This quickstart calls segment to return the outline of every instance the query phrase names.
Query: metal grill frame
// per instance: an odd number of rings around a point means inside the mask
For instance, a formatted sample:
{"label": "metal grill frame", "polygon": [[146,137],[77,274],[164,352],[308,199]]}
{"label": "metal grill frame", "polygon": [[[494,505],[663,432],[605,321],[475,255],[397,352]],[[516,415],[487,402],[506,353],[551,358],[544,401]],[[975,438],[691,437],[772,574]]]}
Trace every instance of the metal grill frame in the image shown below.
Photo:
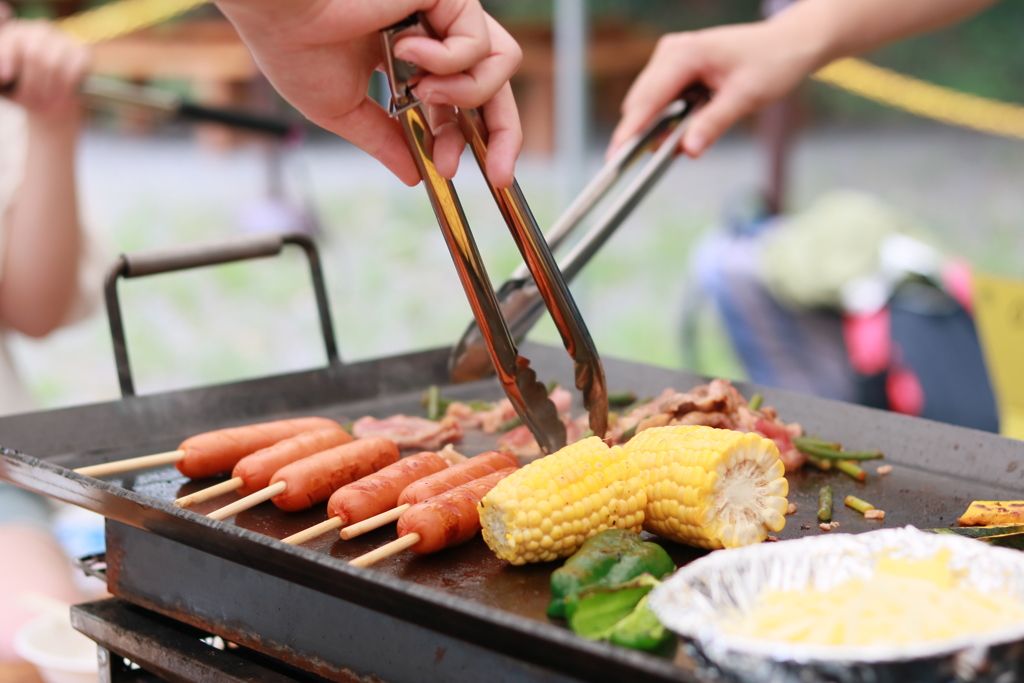
{"label": "metal grill frame", "polygon": [[[377,571],[350,567],[343,561],[308,548],[287,546],[268,536],[224,522],[218,522],[106,482],[79,475],[67,468],[173,448],[184,436],[213,428],[298,414],[389,414],[409,409],[429,384],[445,385],[448,348],[213,387],[126,398],[114,402],[1,418],[0,428],[0,478],[102,514],[110,520],[196,552],[435,633],[492,653],[496,662],[510,654],[533,669],[586,680],[619,680],[635,676],[657,681],[698,680],[693,671],[653,656],[583,639],[554,624],[544,623]],[[738,385],[745,394],[759,392],[780,414],[851,448],[876,447],[886,451],[887,459],[916,490],[898,489],[877,478],[879,489],[865,496],[887,511],[887,522],[938,526],[973,496],[1019,497],[1024,490],[1024,443],[990,434],[777,390]],[[610,386],[655,394],[668,385],[684,391],[706,380],[691,374],[610,359],[606,364]],[[573,377],[560,349],[530,344],[523,348],[543,371],[565,383]],[[452,398],[497,398],[501,391],[494,381],[443,387]],[[145,606],[182,617],[181,604]],[[815,484],[812,477],[795,485],[795,494]],[[792,521],[783,537],[804,534]],[[867,521],[852,531],[875,528]]]}

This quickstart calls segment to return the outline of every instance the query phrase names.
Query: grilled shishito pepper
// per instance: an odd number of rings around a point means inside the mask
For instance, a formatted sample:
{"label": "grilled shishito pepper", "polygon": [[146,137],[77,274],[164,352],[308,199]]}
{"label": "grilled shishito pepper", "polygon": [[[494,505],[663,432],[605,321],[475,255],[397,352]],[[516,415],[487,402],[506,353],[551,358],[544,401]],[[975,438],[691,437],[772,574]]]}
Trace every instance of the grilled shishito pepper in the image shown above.
{"label": "grilled shishito pepper", "polygon": [[631,614],[619,621],[612,627],[608,639],[613,643],[627,648],[649,651],[656,650],[672,638],[672,634],[661,624],[657,617],[647,606],[648,595],[644,595]]}
{"label": "grilled shishito pepper", "polygon": [[673,639],[672,635],[662,626],[653,612],[647,608],[648,593],[661,582],[645,573],[627,582],[608,586],[602,585],[592,585],[569,597],[566,602],[566,613],[569,627],[578,634],[591,640],[606,640],[622,646],[641,650],[654,651]]}
{"label": "grilled shishito pepper", "polygon": [[566,600],[588,586],[608,586],[625,582],[646,572],[659,579],[674,571],[675,565],[662,547],[656,543],[644,542],[639,534],[626,530],[610,529],[593,536],[585,541],[580,548],[563,566],[552,573],[551,583],[552,599],[547,611],[550,617],[566,617]]}

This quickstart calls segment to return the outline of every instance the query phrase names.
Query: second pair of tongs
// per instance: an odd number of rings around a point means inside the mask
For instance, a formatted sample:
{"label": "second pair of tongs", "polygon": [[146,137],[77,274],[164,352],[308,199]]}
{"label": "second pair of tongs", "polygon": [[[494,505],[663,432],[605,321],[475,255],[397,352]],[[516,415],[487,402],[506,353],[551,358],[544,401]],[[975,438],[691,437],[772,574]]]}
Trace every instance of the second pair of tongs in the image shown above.
{"label": "second pair of tongs", "polygon": [[[664,174],[674,158],[680,141],[686,130],[685,118],[709,101],[711,95],[703,85],[696,85],[689,88],[660,112],[646,128],[627,142],[584,189],[548,232],[547,239],[550,249],[557,250],[572,235],[607,194],[649,150],[655,150],[651,157],[630,181],[620,194],[560,263],[560,270],[568,282],[573,278],[616,230],[635,207]],[[521,341],[543,313],[541,294],[530,273],[526,268],[520,266],[498,290],[497,298],[514,340]],[[475,323],[470,325],[452,352],[450,366],[453,376],[468,380],[489,376],[492,370],[480,328]]]}
{"label": "second pair of tongs", "polygon": [[[436,216],[449,248],[481,334],[482,343],[506,395],[545,453],[552,452],[566,445],[566,430],[544,384],[539,382],[527,359],[520,356],[500,308],[453,184],[438,173],[432,158],[433,136],[423,107],[411,89],[420,73],[415,65],[395,58],[393,49],[398,33],[416,29],[428,35],[435,35],[422,15],[415,15],[400,23],[382,31],[387,70],[392,96],[391,111],[400,120],[410,149],[421,174]],[[608,401],[603,367],[592,340],[562,275],[516,181],[508,188],[498,188],[488,179],[490,190],[536,284],[540,296],[550,313],[575,364],[575,383],[589,412],[589,426],[595,435],[604,436],[608,423]],[[488,133],[480,112],[460,109],[458,113],[459,125],[485,178]]]}

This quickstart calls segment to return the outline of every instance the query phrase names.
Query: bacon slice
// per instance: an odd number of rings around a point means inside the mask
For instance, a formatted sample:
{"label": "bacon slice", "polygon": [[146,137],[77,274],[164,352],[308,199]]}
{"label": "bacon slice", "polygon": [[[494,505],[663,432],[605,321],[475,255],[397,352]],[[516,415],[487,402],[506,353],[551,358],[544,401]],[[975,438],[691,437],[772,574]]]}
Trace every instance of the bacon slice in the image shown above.
{"label": "bacon slice", "polygon": [[526,425],[521,425],[508,431],[499,438],[497,444],[499,449],[507,450],[522,460],[528,460],[537,458],[542,455],[539,445]]}
{"label": "bacon slice", "polygon": [[[501,436],[498,441],[498,448],[509,451],[524,461],[541,457],[543,454],[535,438],[526,425],[520,425]],[[566,427],[567,438],[566,442],[570,444],[579,440],[587,429],[582,419],[572,420],[568,413],[562,413],[560,416]]]}
{"label": "bacon slice", "polygon": [[774,423],[764,419],[758,419],[755,424],[755,431],[763,436],[772,440],[779,449],[780,457],[787,471],[796,470],[805,464],[808,456],[796,448],[791,439],[790,433],[786,425]]}
{"label": "bacon slice", "polygon": [[376,435],[393,441],[400,449],[410,449],[436,451],[444,444],[461,441],[464,432],[456,418],[448,416],[437,422],[418,417],[399,414],[381,420],[368,416],[357,420],[353,426],[353,434],[357,439]]}
{"label": "bacon slice", "polygon": [[497,402],[491,410],[479,412],[476,415],[480,429],[487,434],[493,434],[497,433],[501,425],[512,419],[516,416],[516,412],[509,399],[505,398]]}

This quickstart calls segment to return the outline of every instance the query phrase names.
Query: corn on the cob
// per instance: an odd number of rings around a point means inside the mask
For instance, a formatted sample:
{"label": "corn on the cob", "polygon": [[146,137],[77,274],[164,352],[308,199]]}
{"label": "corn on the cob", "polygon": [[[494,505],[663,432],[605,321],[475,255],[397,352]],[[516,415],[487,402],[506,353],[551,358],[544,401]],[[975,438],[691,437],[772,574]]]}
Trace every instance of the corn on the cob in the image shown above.
{"label": "corn on the cob", "polygon": [[756,434],[699,426],[670,426],[649,429],[639,433],[623,447],[641,469],[647,498],[644,528],[671,540],[712,549],[735,547],[760,542],[766,538],[769,530],[779,532],[785,525],[788,485],[777,448],[772,441]]}
{"label": "corn on the cob", "polygon": [[503,480],[482,499],[479,509],[484,540],[498,557],[517,565],[551,560],[572,555],[588,537],[610,528],[628,529],[639,533],[643,522],[646,501],[636,464],[626,457],[621,447],[609,448],[599,437],[589,437],[527,465]]}

